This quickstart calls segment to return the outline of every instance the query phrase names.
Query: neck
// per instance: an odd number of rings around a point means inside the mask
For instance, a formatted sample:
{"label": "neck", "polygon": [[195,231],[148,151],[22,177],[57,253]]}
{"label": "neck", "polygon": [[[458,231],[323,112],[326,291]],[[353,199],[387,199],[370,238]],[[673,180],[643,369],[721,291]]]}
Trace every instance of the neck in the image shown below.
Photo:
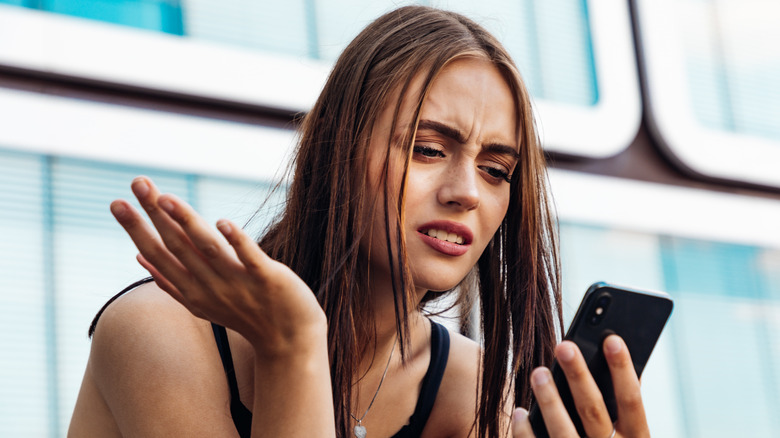
{"label": "neck", "polygon": [[[371,368],[376,368],[388,356],[396,338],[397,333],[392,286],[391,281],[372,281],[368,288],[371,294],[371,304],[374,318],[375,330],[375,337],[364,340],[366,346],[360,365],[361,375]],[[413,344],[420,327],[425,327],[424,318],[418,308],[425,291],[418,290],[408,309],[408,315],[409,335]],[[399,311],[402,306],[399,301]],[[399,349],[398,345],[394,348]],[[400,338],[397,343],[400,344]]]}

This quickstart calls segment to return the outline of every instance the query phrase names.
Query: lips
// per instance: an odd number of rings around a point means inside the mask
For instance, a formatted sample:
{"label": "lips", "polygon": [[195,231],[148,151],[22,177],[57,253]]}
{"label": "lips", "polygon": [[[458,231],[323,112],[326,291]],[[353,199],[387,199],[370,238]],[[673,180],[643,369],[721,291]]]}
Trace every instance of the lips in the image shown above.
{"label": "lips", "polygon": [[433,221],[425,224],[418,228],[417,232],[421,239],[432,248],[444,254],[452,256],[457,256],[465,254],[468,250],[473,239],[473,235],[469,228],[462,224],[448,221]]}

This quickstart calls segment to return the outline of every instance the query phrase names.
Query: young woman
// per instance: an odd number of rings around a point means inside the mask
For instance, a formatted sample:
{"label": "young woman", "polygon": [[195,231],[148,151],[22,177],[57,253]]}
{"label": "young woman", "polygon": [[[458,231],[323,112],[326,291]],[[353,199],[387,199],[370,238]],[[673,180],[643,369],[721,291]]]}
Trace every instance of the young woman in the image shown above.
{"label": "young woman", "polygon": [[[545,367],[552,362],[561,317],[554,221],[547,198],[544,157],[535,132],[529,96],[509,55],[491,35],[464,16],[424,7],[406,7],[388,13],[369,25],[346,49],[335,66],[318,101],[305,118],[285,210],[257,244],[230,221],[219,220],[216,234],[189,206],[171,194],[162,195],[148,178],[135,178],[131,188],[152,221],[153,228],[125,201],[114,201],[110,209],[140,250],[138,260],[155,278],[107,304],[95,320],[92,350],[70,428],[70,436],[388,436],[460,437],[533,436],[523,409],[511,413],[514,405],[528,407],[533,387],[552,436],[576,436]],[[594,438],[648,434],[635,374],[622,340],[612,336],[605,345],[620,403],[620,420],[614,428],[577,348],[565,342],[555,349],[569,378],[588,433]],[[464,307],[472,296],[479,300],[482,346],[427,319],[422,306],[443,294],[456,294]]]}

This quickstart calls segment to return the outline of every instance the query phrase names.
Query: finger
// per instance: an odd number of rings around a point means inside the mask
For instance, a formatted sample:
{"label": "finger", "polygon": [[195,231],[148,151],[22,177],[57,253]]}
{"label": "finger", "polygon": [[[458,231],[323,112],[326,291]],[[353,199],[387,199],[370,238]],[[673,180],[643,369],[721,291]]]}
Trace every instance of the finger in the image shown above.
{"label": "finger", "polygon": [[533,371],[531,377],[531,384],[538,406],[542,413],[545,425],[551,437],[578,437],[576,430],[560,397],[550,372],[547,368],[541,367]]}
{"label": "finger", "polygon": [[149,262],[150,266],[154,266],[163,277],[181,287],[193,287],[193,280],[185,268],[166,248],[155,231],[130,204],[123,200],[117,200],[111,203],[110,209],[115,218],[126,231],[144,259]]}
{"label": "finger", "polygon": [[136,256],[137,261],[150,273],[158,287],[175,299],[194,315],[202,319],[207,319],[198,309],[193,307],[183,294],[168,280],[153,265],[140,254]]}
{"label": "finger", "polygon": [[610,436],[613,426],[601,393],[591,374],[589,369],[578,347],[572,341],[563,341],[555,350],[558,362],[566,377],[579,415],[588,436],[593,437]]}
{"label": "finger", "polygon": [[[151,220],[166,247],[186,269],[206,286],[212,286],[216,278],[214,271],[197,252],[195,247],[180,225],[161,209],[158,203],[160,192],[148,178],[142,176],[134,179],[131,185],[133,192]],[[160,264],[154,263],[158,268]]]}
{"label": "finger", "polygon": [[140,253],[136,255],[136,259],[143,268],[147,270],[152,277],[154,281],[162,290],[166,292],[178,301],[183,302],[185,298],[177,288],[151,263]]}
{"label": "finger", "polygon": [[512,417],[512,438],[535,438],[528,416],[528,411],[522,408],[516,408]]}
{"label": "finger", "polygon": [[158,205],[180,226],[202,258],[209,264],[213,266],[216,274],[230,276],[234,275],[235,269],[238,265],[238,261],[233,250],[227,244],[190,205],[173,195],[165,194],[158,197]]}
{"label": "finger", "polygon": [[261,249],[257,243],[242,230],[230,221],[226,219],[220,219],[217,223],[218,229],[234,249],[237,256],[248,272],[256,276],[264,276],[267,272],[269,265],[273,260]]}
{"label": "finger", "polygon": [[605,339],[603,347],[604,353],[608,363],[613,382],[618,412],[618,428],[622,435],[636,437],[649,436],[649,432],[641,395],[639,382],[627,347],[622,339],[616,335],[611,335]]}

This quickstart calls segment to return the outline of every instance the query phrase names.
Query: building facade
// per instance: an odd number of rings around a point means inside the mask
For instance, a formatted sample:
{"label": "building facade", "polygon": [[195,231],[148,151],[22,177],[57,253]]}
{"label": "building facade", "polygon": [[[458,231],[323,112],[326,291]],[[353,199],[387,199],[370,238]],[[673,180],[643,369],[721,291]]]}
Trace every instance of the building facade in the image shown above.
{"label": "building facade", "polygon": [[[671,293],[676,309],[644,373],[643,390],[653,433],[665,437],[776,436],[780,424],[780,302],[780,136],[780,30],[780,8],[771,0],[632,0],[496,0],[476,1],[420,2],[465,13],[494,32],[515,57],[534,99],[542,140],[551,160],[550,180],[560,219],[565,315],[569,320],[589,284],[601,280]],[[135,249],[107,211],[111,199],[130,197],[129,182],[137,174],[149,174],[161,187],[191,202],[209,221],[228,216],[258,234],[281,202],[278,194],[258,212],[294,143],[294,118],[312,105],[333,61],[350,39],[374,17],[404,2],[343,0],[252,1],[248,0],[0,0],[0,352],[0,436],[64,436],[89,352],[86,330],[95,312],[113,294],[145,274],[134,262]]]}

